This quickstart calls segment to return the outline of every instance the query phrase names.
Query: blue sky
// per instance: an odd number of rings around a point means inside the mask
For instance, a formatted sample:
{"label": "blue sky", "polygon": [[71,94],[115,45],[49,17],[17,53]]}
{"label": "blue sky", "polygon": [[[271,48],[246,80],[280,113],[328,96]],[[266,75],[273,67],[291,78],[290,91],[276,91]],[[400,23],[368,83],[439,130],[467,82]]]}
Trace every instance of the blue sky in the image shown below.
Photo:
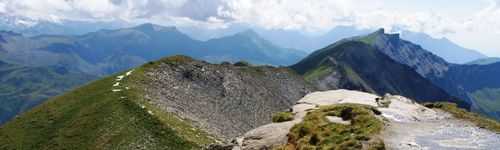
{"label": "blue sky", "polygon": [[500,56],[500,0],[0,0],[0,14],[4,15],[28,17],[35,21],[23,23],[29,25],[39,20],[47,20],[55,22],[60,22],[66,20],[107,21],[120,20],[135,23],[150,22],[165,25],[188,26],[196,26],[208,28],[223,28],[236,23],[244,23],[270,29],[278,29],[297,30],[314,33],[321,33],[340,25],[348,25],[360,28],[374,28],[401,29],[419,32],[424,32],[434,37],[439,38],[445,37],[465,47],[476,49],[489,56]]}

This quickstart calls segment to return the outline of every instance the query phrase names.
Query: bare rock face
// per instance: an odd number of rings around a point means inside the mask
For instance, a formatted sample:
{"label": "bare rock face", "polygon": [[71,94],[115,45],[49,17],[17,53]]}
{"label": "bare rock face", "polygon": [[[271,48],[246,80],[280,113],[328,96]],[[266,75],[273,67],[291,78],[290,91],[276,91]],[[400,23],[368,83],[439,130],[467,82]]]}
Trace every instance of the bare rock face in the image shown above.
{"label": "bare rock face", "polygon": [[384,53],[393,59],[398,62],[409,66],[413,68],[421,75],[425,77],[433,76],[440,77],[449,69],[450,64],[443,59],[425,50],[420,46],[404,40],[400,39],[399,34],[386,34],[383,29],[371,34],[375,40],[371,43]]}
{"label": "bare rock face", "polygon": [[152,103],[158,106],[165,111],[174,113],[184,118],[194,121],[195,125],[222,139],[230,139],[240,135],[247,131],[257,127],[271,122],[271,115],[276,112],[285,110],[291,107],[299,99],[312,90],[300,76],[296,75],[288,69],[269,67],[236,66],[228,64],[220,65],[193,60],[190,58],[179,56],[174,56],[175,58],[168,58],[160,62],[146,72],[147,79],[146,94]]}

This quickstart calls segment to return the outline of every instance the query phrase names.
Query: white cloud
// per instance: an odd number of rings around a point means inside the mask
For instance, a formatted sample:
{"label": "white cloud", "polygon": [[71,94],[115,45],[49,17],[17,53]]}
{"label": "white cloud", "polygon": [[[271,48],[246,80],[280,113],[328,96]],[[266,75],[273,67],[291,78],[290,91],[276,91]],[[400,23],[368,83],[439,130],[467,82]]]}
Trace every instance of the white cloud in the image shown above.
{"label": "white cloud", "polygon": [[220,15],[224,17],[230,18],[237,22],[253,24],[267,28],[303,29],[312,31],[321,30],[331,27],[350,23],[352,12],[349,8],[351,3],[346,0],[279,0],[255,0],[251,1],[247,0],[227,0],[227,5],[219,10]]}
{"label": "white cloud", "polygon": [[485,8],[477,13],[474,17],[466,21],[467,25],[468,25],[468,29],[472,30],[487,31],[493,31],[498,34],[500,35],[500,0],[489,0],[489,6]]}
{"label": "white cloud", "polygon": [[36,19],[56,21],[61,20],[113,20],[118,19],[133,22],[151,22],[172,25],[197,25],[223,26],[227,23],[245,23],[271,29],[292,29],[321,32],[340,25],[353,25],[360,28],[376,28],[383,27],[389,29],[404,29],[412,31],[425,32],[437,36],[441,36],[463,30],[480,30],[497,31],[500,35],[500,11],[497,0],[489,0],[489,6],[480,11],[461,18],[454,18],[442,11],[405,11],[397,10],[386,6],[394,2],[390,0],[0,0],[0,12],[6,12],[10,15],[16,15]]}
{"label": "white cloud", "polygon": [[[386,0],[255,0],[251,1],[247,0],[226,0],[227,4],[219,10],[219,15],[232,19],[237,22],[241,22],[258,25],[266,28],[295,29],[311,31],[324,31],[340,25],[352,25],[361,28],[378,28],[382,27],[389,30],[394,29],[402,29],[419,32],[424,32],[439,37],[469,28],[485,28],[475,25],[479,22],[489,25],[490,28],[494,28],[500,30],[500,26],[496,22],[500,21],[498,8],[497,6],[483,10],[482,14],[486,15],[476,15],[464,16],[461,18],[452,17],[447,11],[434,11],[431,9],[427,11],[403,11],[387,7],[391,3]],[[489,22],[483,21],[486,16],[491,16]],[[466,22],[463,20],[471,20],[471,22]],[[435,9],[440,10],[440,8]]]}
{"label": "white cloud", "polygon": [[6,11],[6,6],[5,2],[0,1],[0,13],[5,13]]}
{"label": "white cloud", "polygon": [[[215,28],[225,27],[229,24],[237,24],[242,23],[270,29],[292,29],[320,33],[340,25],[350,25],[360,28],[378,28],[383,27],[389,30],[397,30],[401,29],[426,33],[436,37],[460,35],[464,37],[468,35],[481,35],[477,33],[484,33],[500,35],[500,0],[461,1],[451,0],[421,0],[417,1],[385,0],[0,0],[0,15],[10,15],[26,17],[36,20],[47,20],[51,21],[72,20],[102,21],[117,20],[124,20],[134,24],[148,22],[165,25],[192,26]],[[481,45],[468,39],[454,36],[459,41],[465,41],[465,45]],[[500,49],[500,45],[496,45],[495,49]],[[491,39],[479,39],[483,40],[493,40]]]}
{"label": "white cloud", "polygon": [[29,18],[35,20],[45,20],[52,21],[67,20],[100,21],[123,20],[128,21],[132,23],[148,21],[155,21],[165,23],[158,18],[165,20],[169,20],[169,24],[177,22],[185,23],[186,22],[191,22],[195,24],[206,23],[211,23],[220,24],[220,21],[213,22],[217,19],[217,8],[221,5],[221,1],[217,0],[208,1],[206,0],[0,0],[0,13],[12,16],[20,16]]}

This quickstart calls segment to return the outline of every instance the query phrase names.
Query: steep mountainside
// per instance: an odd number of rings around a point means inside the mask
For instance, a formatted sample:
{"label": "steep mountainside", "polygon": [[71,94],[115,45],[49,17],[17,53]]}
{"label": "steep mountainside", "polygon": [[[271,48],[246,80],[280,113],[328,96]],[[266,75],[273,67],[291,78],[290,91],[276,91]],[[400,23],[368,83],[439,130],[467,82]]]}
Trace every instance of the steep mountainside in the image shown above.
{"label": "steep mountainside", "polygon": [[485,114],[500,121],[500,80],[497,75],[500,75],[500,63],[494,63],[489,65],[468,65],[454,66],[447,72],[442,80],[447,89],[451,89],[456,91],[460,90],[467,91],[467,96],[473,100],[472,110],[478,112]]}
{"label": "steep mountainside", "polygon": [[386,34],[383,28],[379,30],[366,36],[354,37],[353,40],[357,40],[376,47],[379,50],[397,62],[407,65],[413,68],[421,75],[428,78],[431,77],[441,77],[449,68],[450,64],[443,59],[422,48],[422,47],[400,38],[399,34]]}
{"label": "steep mountainside", "polygon": [[174,56],[155,62],[151,62],[133,70],[99,80],[60,96],[56,97],[29,111],[0,127],[0,149],[173,149],[198,149],[202,146],[239,135],[253,128],[270,122],[272,113],[285,110],[311,90],[300,77],[285,68],[259,67],[225,64],[221,65],[211,64],[182,56]]}
{"label": "steep mountainside", "polygon": [[55,95],[66,91],[71,88],[78,86],[95,78],[95,76],[89,75],[79,72],[70,71],[65,68],[60,66],[42,67],[27,67],[10,64],[0,61],[0,125],[12,117],[19,113],[26,111],[42,102],[46,99]]}
{"label": "steep mountainside", "polygon": [[495,77],[499,74],[499,68],[495,64],[487,65],[465,65],[451,64],[445,61],[441,58],[410,42],[400,39],[398,34],[385,34],[383,29],[376,32],[365,36],[355,37],[348,40],[362,41],[363,42],[378,47],[385,54],[389,56],[394,60],[398,62],[409,66],[414,69],[420,74],[451,95],[464,100],[472,107],[470,109],[476,112],[487,115],[493,118],[499,118],[497,113],[499,109],[495,104],[498,99],[497,96],[499,92],[497,89],[500,85]]}
{"label": "steep mountainside", "polygon": [[[278,47],[263,39],[253,32],[243,33],[206,42],[192,39],[179,31],[174,27],[164,27],[151,24],[145,24],[136,27],[116,30],[102,30],[79,36],[59,36],[45,35],[33,37],[28,37],[12,32],[0,32],[0,60],[12,64],[22,66],[40,68],[55,66],[62,66],[70,72],[82,73],[76,74],[61,75],[61,78],[74,78],[78,80],[89,75],[96,77],[107,75],[128,69],[165,56],[181,54],[213,62],[246,60],[253,63],[260,64],[285,65],[293,64],[303,57],[305,53]],[[29,101],[41,101],[33,98],[19,99],[22,95],[36,94],[32,90],[10,95],[6,98],[17,102],[4,102],[16,105],[2,106],[8,109],[17,110],[26,105],[33,106]],[[40,92],[49,92],[51,97],[60,94],[60,90],[54,92],[49,89],[40,89]],[[72,86],[64,86],[57,84],[52,88],[68,90]],[[47,79],[44,81],[56,83],[61,81],[53,81],[51,77],[39,77]],[[30,84],[23,81],[19,81],[19,84]],[[9,118],[15,114],[8,113]],[[74,85],[80,85],[85,82],[80,82]],[[13,88],[6,92],[14,92]],[[27,74],[17,74],[21,76],[26,75]]]}
{"label": "steep mountainside", "polygon": [[291,67],[298,72],[304,75],[305,79],[313,83],[323,90],[343,88],[348,89],[359,90],[383,95],[387,93],[403,95],[421,101],[450,101],[465,105],[462,101],[450,96],[443,90],[435,86],[429,81],[421,76],[408,66],[400,64],[390,58],[381,52],[375,47],[369,45],[362,42],[352,41],[341,41],[325,48],[317,51],[298,63]]}

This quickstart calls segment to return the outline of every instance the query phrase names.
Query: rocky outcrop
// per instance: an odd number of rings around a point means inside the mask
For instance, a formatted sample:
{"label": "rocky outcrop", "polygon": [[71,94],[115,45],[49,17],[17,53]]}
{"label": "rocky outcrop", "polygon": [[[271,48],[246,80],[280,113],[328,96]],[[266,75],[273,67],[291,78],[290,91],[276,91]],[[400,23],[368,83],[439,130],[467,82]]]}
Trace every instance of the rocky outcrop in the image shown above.
{"label": "rocky outcrop", "polygon": [[[457,119],[450,114],[440,110],[427,108],[405,97],[394,95],[386,95],[382,98],[376,95],[357,91],[345,90],[333,90],[335,91],[315,92],[307,95],[299,101],[293,107],[293,111],[295,115],[294,120],[286,122],[268,124],[249,131],[237,140],[233,150],[242,149],[254,150],[255,149],[267,149],[287,143],[287,135],[289,130],[296,124],[300,123],[307,112],[314,110],[321,106],[349,103],[369,105],[375,107],[379,111],[380,119],[385,121],[386,127],[379,136],[384,142],[387,149],[400,149],[404,150],[411,149],[494,149],[500,145],[500,135],[485,129],[482,129],[469,122]],[[377,99],[381,99],[392,102],[386,107],[380,107],[377,103]],[[349,124],[342,120],[341,124]]]}
{"label": "rocky outcrop", "polygon": [[158,62],[146,72],[146,97],[154,104],[158,106],[165,111],[174,113],[184,118],[194,121],[194,124],[222,139],[228,139],[236,137],[249,130],[264,124],[271,122],[271,115],[276,112],[287,110],[298,100],[312,90],[310,89],[302,78],[286,68],[239,66],[235,66],[227,63],[223,65],[211,64],[186,57],[179,56],[175,56],[164,59]]}
{"label": "rocky outcrop", "polygon": [[424,49],[420,46],[407,41],[400,38],[399,34],[386,34],[383,28],[365,37],[362,37],[361,40],[365,39],[368,43],[378,48],[379,50],[399,63],[407,65],[413,68],[421,75],[425,77],[435,76],[439,77],[443,76],[445,72],[450,68],[450,64],[440,57],[439,57]]}

